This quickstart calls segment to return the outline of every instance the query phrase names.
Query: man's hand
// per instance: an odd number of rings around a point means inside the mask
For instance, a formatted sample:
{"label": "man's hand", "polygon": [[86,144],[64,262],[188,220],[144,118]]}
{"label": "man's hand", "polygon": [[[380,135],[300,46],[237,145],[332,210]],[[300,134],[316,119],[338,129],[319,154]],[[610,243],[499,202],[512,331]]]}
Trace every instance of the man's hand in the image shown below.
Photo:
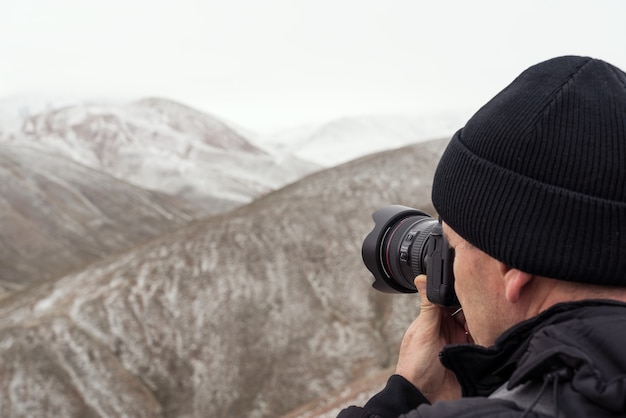
{"label": "man's hand", "polygon": [[461,397],[461,388],[454,374],[441,364],[438,356],[445,344],[465,343],[469,341],[465,328],[465,320],[461,311],[458,315],[452,316],[453,311],[433,304],[426,298],[426,275],[421,275],[415,278],[415,284],[421,297],[420,314],[407,330],[402,342],[396,372],[415,385],[431,403],[440,400],[457,399]]}

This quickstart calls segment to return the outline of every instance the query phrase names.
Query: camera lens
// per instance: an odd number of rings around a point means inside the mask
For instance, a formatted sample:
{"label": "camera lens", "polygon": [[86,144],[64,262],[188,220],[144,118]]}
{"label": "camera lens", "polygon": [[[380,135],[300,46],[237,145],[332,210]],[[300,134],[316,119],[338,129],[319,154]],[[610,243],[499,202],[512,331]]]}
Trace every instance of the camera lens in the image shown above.
{"label": "camera lens", "polygon": [[413,279],[420,274],[426,274],[426,259],[429,235],[431,231],[438,221],[422,211],[403,206],[393,205],[378,210],[372,215],[375,225],[373,229],[364,240],[362,248],[362,256],[366,266],[375,277],[374,288],[380,291],[390,293],[413,293],[417,292]]}

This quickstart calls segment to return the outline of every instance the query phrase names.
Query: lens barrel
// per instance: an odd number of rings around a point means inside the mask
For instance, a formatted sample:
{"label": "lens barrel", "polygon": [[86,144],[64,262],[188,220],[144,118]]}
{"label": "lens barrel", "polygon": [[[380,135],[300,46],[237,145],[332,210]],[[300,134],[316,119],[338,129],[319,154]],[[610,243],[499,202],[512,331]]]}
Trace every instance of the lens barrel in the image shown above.
{"label": "lens barrel", "polygon": [[413,279],[420,274],[427,274],[427,262],[426,258],[430,233],[438,221],[426,213],[406,206],[393,205],[379,209],[372,215],[375,225],[373,229],[364,240],[362,248],[362,256],[366,266],[374,276],[375,280],[373,287],[381,292],[392,293],[413,293],[417,292]]}

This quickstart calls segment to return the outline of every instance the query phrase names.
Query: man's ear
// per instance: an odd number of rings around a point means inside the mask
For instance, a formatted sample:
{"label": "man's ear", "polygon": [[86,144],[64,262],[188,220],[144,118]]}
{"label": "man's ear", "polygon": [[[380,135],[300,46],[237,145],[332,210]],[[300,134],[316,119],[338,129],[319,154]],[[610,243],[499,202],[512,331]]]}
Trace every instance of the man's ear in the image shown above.
{"label": "man's ear", "polygon": [[534,276],[533,275],[508,266],[503,263],[499,262],[500,264],[499,268],[505,289],[505,297],[509,303],[517,303],[526,285],[528,285],[532,280]]}

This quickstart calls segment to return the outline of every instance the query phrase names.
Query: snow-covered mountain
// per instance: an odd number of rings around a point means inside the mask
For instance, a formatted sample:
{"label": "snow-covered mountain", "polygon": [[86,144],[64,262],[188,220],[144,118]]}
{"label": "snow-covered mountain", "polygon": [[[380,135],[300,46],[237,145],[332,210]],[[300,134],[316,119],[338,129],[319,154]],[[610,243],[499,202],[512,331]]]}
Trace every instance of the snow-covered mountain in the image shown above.
{"label": "snow-covered mountain", "polygon": [[298,127],[258,136],[255,140],[258,145],[271,152],[297,156],[325,167],[331,167],[375,152],[397,148],[407,145],[437,138],[449,137],[465,123],[466,113],[458,110],[438,113],[415,115],[379,115],[352,117],[347,117],[319,124]]}
{"label": "snow-covered mountain", "polygon": [[215,117],[167,99],[146,99],[125,105],[102,105],[84,104],[53,109],[25,119],[17,131],[4,131],[1,141],[27,144],[50,153],[55,153],[139,186],[179,196],[204,207],[209,213],[217,213],[248,202],[318,169],[316,165],[302,161],[288,155],[278,158],[257,147]]}
{"label": "snow-covered mountain", "polygon": [[[330,167],[369,154],[435,138],[449,137],[465,122],[466,112],[460,110],[416,115],[381,115],[348,117],[317,124],[283,129],[272,133],[259,134],[184,105],[165,99],[146,99],[128,104],[80,104],[57,108],[64,100],[46,101],[40,98],[29,104],[28,100],[13,101],[15,107],[9,112],[11,101],[0,101],[0,141],[25,142],[49,152],[53,152],[142,187],[179,196],[202,206],[210,213],[218,213],[249,202],[261,195],[281,187],[323,167]],[[39,109],[41,113],[33,115]]]}

